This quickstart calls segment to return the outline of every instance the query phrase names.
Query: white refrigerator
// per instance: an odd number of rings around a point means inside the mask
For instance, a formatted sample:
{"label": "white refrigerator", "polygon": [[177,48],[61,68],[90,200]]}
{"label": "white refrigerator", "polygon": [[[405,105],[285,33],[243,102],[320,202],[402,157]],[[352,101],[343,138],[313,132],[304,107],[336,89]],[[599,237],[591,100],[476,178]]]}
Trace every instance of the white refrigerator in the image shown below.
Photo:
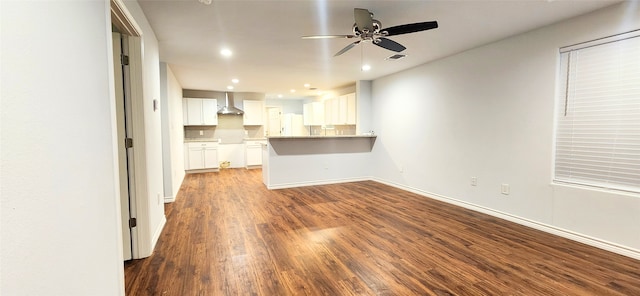
{"label": "white refrigerator", "polygon": [[309,136],[309,130],[304,126],[303,121],[303,115],[299,114],[287,113],[289,114],[285,114],[281,117],[282,129],[282,136]]}

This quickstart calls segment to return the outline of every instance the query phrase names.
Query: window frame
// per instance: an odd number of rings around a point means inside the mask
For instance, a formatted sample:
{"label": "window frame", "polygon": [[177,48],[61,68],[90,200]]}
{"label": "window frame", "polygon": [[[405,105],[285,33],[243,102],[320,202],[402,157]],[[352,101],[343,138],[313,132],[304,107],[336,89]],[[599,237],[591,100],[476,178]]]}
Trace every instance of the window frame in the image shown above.
{"label": "window frame", "polygon": [[[610,183],[611,179],[605,178],[598,181],[587,181],[583,178],[567,175],[558,176],[558,159],[559,135],[562,122],[562,112],[566,116],[570,98],[569,94],[570,90],[570,78],[573,73],[571,71],[571,52],[577,52],[594,47],[622,41],[634,38],[640,38],[640,29],[632,31],[567,46],[559,48],[558,60],[557,61],[556,98],[554,112],[553,148],[552,179],[552,184],[565,185],[572,185],[588,189],[611,190],[634,194],[635,195],[640,193],[640,183],[629,185]],[[573,162],[573,168],[581,162]],[[567,63],[565,65],[565,54]],[[575,131],[571,128],[571,132]],[[573,141],[571,143],[573,148]]]}

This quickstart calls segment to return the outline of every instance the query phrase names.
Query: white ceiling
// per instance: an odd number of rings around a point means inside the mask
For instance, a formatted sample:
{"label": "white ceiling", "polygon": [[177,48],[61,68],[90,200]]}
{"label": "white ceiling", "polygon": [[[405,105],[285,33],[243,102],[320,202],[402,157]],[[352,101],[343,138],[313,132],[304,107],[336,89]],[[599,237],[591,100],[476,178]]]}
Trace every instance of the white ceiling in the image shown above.
{"label": "white ceiling", "polygon": [[[154,31],[159,43],[161,61],[168,63],[184,89],[191,89],[224,91],[234,77],[240,80],[233,91],[266,93],[269,99],[281,94],[286,98],[297,98],[316,95],[317,91],[304,89],[303,84],[308,83],[320,90],[332,89],[351,84],[357,80],[371,80],[482,45],[592,11],[621,1],[587,0],[561,1],[546,0],[510,1],[443,1],[349,1],[329,0],[321,1],[291,0],[270,1],[266,0],[250,1],[243,0],[215,1],[208,5],[192,0],[157,1],[138,0]],[[390,37],[408,48],[403,52],[408,57],[395,61],[384,60],[393,53],[369,43],[355,47],[339,57],[332,56],[354,39],[339,39],[303,40],[300,36],[322,34],[350,34],[354,22],[353,11],[355,7],[368,9],[386,27],[435,20],[440,24],[438,29]],[[224,46],[233,50],[233,57],[223,58],[219,52]],[[366,73],[359,70],[362,62],[370,64],[373,68]],[[290,93],[290,89],[296,89],[296,93]]]}

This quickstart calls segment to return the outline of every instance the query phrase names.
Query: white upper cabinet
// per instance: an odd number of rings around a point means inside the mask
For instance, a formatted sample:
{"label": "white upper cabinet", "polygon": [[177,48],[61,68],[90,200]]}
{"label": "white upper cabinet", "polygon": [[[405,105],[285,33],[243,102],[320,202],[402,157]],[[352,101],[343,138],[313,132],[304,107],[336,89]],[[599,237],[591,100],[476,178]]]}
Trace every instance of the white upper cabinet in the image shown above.
{"label": "white upper cabinet", "polygon": [[327,99],[323,101],[324,107],[324,119],[323,123],[326,125],[330,125],[333,124],[334,120],[333,121],[334,115],[334,111],[333,105],[332,103],[333,99]]}
{"label": "white upper cabinet", "polygon": [[204,125],[217,125],[218,123],[217,110],[218,112],[217,101],[218,100],[212,99],[203,99],[202,102],[202,114]]}
{"label": "white upper cabinet", "polygon": [[355,93],[348,94],[333,98],[327,99],[322,102],[316,102],[308,103],[303,105],[304,123],[305,126],[316,125],[356,125],[357,120],[356,119],[357,110]]}
{"label": "white upper cabinet", "polygon": [[263,116],[264,110],[262,101],[244,100],[243,102],[244,114],[243,121],[244,125],[263,125]]}
{"label": "white upper cabinet", "polygon": [[183,103],[183,117],[184,125],[218,125],[217,110],[217,99],[189,98],[184,98]]}
{"label": "white upper cabinet", "polygon": [[335,124],[347,124],[348,111],[348,99],[347,95],[342,95],[344,96],[341,96],[336,100],[339,106],[337,114],[337,119]]}
{"label": "white upper cabinet", "polygon": [[323,125],[325,120],[324,106],[324,102],[314,102],[308,103],[303,105],[303,121],[304,125],[308,126],[317,125]]}
{"label": "white upper cabinet", "polygon": [[357,112],[356,95],[355,93],[351,93],[346,95],[346,99],[347,103],[346,104],[347,108],[346,115],[346,124],[349,125],[356,125],[357,121]]}
{"label": "white upper cabinet", "polygon": [[356,125],[356,96],[354,92],[349,94],[343,95],[335,98],[331,98],[324,101],[324,125]]}

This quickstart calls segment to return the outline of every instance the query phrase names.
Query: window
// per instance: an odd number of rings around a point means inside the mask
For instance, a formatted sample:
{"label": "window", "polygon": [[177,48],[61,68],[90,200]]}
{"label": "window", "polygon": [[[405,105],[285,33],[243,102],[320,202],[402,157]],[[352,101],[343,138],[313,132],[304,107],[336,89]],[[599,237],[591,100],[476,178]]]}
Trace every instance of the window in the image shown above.
{"label": "window", "polygon": [[633,32],[560,49],[560,65],[558,110],[556,125],[555,168],[554,181],[635,192],[640,193],[640,32]]}

